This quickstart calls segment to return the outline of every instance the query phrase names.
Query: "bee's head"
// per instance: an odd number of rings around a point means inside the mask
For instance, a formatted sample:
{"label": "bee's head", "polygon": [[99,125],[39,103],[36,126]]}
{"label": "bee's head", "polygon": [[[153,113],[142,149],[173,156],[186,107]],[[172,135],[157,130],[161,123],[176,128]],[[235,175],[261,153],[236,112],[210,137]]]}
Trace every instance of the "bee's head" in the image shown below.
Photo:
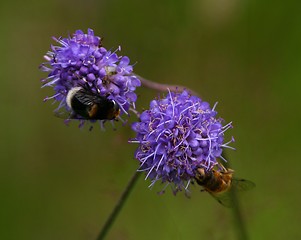
{"label": "bee's head", "polygon": [[114,105],[113,110],[114,108],[114,116],[115,118],[119,116],[120,112],[120,108],[118,104],[117,105],[116,101],[112,100]]}
{"label": "bee's head", "polygon": [[111,120],[115,119],[119,116],[120,112],[120,108],[118,104],[115,100],[110,100],[111,104],[110,110],[108,114],[108,119]]}
{"label": "bee's head", "polygon": [[202,184],[206,176],[206,170],[202,167],[200,167],[196,169],[195,172],[195,178],[198,184]]}
{"label": "bee's head", "polygon": [[198,175],[202,178],[204,178],[206,174],[206,172],[204,168],[197,168],[197,170],[196,171]]}

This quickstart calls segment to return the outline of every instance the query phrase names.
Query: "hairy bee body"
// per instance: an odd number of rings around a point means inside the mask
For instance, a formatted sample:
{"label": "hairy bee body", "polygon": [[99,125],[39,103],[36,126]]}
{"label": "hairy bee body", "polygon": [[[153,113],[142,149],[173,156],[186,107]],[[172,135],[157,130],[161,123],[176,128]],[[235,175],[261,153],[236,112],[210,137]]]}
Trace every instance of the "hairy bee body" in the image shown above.
{"label": "hairy bee body", "polygon": [[68,106],[72,111],[71,115],[67,118],[72,119],[76,118],[86,120],[111,120],[115,119],[119,115],[120,111],[119,105],[113,100],[107,98],[94,93],[90,90],[82,87],[76,87],[71,89],[68,93],[66,98],[66,102]]}
{"label": "hairy bee body", "polygon": [[197,171],[196,180],[198,184],[204,187],[205,191],[213,193],[221,193],[229,190],[231,186],[232,178],[233,171],[229,169],[228,170],[227,172],[220,172],[216,170],[212,169],[211,171],[206,172],[204,168],[198,168]]}
{"label": "hairy bee body", "polygon": [[207,192],[213,196],[218,202],[227,207],[232,207],[233,203],[231,198],[229,195],[230,189],[237,191],[241,191],[248,190],[256,186],[253,182],[243,179],[239,179],[233,178],[234,171],[231,169],[227,169],[222,166],[223,170],[221,171],[213,169],[208,171],[204,168],[197,168],[195,176],[195,179],[198,184],[203,187],[203,190]]}

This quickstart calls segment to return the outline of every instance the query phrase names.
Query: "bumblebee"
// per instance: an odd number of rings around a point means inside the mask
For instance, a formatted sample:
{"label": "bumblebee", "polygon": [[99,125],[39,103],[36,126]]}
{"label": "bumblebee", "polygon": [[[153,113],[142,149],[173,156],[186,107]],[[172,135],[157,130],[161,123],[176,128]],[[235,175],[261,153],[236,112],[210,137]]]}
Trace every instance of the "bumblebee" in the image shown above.
{"label": "bumblebee", "polygon": [[242,191],[249,190],[255,187],[254,183],[248,180],[242,179],[238,179],[233,177],[234,170],[230,169],[226,169],[225,167],[221,165],[222,169],[221,171],[213,169],[207,170],[202,167],[196,169],[195,179],[198,184],[203,187],[203,191],[207,192],[212,196],[221,204],[226,207],[232,207],[233,205],[232,199],[229,194],[231,190],[238,191]]}
{"label": "bumblebee", "polygon": [[71,115],[67,118],[71,119],[92,120],[114,120],[119,116],[120,112],[120,108],[118,104],[117,104],[115,100],[108,99],[108,98],[95,93],[90,89],[82,87],[75,87],[70,89],[66,97],[66,102],[67,106],[72,110]]}

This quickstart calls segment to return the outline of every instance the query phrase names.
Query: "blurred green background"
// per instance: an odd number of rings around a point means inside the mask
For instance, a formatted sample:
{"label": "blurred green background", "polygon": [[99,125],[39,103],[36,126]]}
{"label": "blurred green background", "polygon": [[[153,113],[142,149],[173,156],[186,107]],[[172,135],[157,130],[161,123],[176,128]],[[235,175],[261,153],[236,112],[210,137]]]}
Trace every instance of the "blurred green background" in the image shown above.
{"label": "blurred green background", "polygon": [[[52,42],[51,36],[66,36],[78,29],[93,28],[96,34],[104,37],[104,45],[111,50],[121,45],[123,55],[127,55],[135,65],[135,72],[153,81],[185,85],[200,93],[203,99],[213,104],[218,101],[218,113],[228,122],[232,120],[235,128],[227,132],[228,139],[234,135],[236,151],[227,151],[228,157],[238,176],[255,181],[257,188],[241,196],[244,217],[250,239],[301,239],[301,233],[299,225],[301,220],[300,209],[300,130],[301,20],[298,1],[276,1],[200,0],[180,1],[133,0],[39,1],[1,1],[0,6],[1,92],[0,97],[1,115],[1,158],[0,239],[59,240],[94,239],[139,163],[132,159],[135,146],[126,143],[133,135],[130,128],[117,123],[117,132],[108,124],[106,131],[102,131],[96,126],[92,132],[77,128],[77,122],[65,127],[62,120],[54,117],[52,112],[55,107],[50,102],[42,103],[43,98],[53,92],[50,88],[42,89],[39,80],[47,75],[37,70]],[[160,185],[151,191],[147,187],[149,183],[141,178],[108,235],[107,239],[237,239],[231,210],[222,207],[208,194],[199,192],[199,187],[191,187],[192,199],[187,199],[182,193],[174,197],[170,191],[161,196],[157,195]],[[138,110],[148,107],[148,101],[158,94],[149,89],[139,89]]]}

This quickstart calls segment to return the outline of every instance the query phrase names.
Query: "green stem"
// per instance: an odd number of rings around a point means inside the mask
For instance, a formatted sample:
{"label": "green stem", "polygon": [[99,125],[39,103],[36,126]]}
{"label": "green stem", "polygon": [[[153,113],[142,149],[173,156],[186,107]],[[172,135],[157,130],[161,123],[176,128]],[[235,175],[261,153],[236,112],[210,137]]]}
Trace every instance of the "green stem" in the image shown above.
{"label": "green stem", "polygon": [[120,211],[124,205],[130,193],[138,179],[141,173],[136,171],[132,177],[123,193],[120,198],[115,207],[109,216],[105,224],[101,230],[97,238],[97,240],[101,240],[105,238],[109,230],[113,224],[117,217]]}
{"label": "green stem", "polygon": [[231,199],[232,197],[233,207],[233,214],[236,227],[237,235],[237,239],[242,240],[247,240],[248,238],[245,223],[241,209],[241,207],[235,190],[231,190],[230,193]]}
{"label": "green stem", "polygon": [[[248,238],[248,236],[246,228],[245,223],[242,212],[239,200],[236,192],[235,189],[231,189],[230,192],[230,196],[233,204],[233,208],[232,206],[234,221],[236,226],[237,238],[239,240],[247,240]],[[226,168],[230,168],[230,165],[228,161],[226,164],[224,164]],[[223,155],[223,156],[226,160],[227,159],[224,152]]]}

